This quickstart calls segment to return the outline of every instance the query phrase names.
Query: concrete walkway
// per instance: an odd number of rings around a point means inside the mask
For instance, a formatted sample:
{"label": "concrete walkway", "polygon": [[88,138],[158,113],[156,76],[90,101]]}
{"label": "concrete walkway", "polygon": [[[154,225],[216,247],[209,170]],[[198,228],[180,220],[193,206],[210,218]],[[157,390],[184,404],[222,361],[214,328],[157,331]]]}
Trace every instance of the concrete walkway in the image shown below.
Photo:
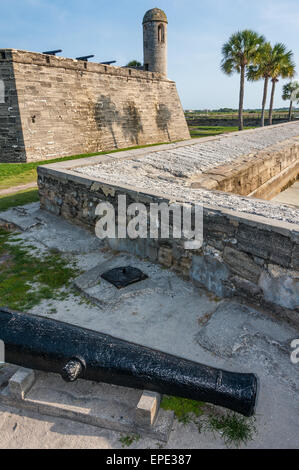
{"label": "concrete walkway", "polygon": [[23,190],[25,191],[25,190],[33,188],[37,188],[37,182],[32,182],[24,185],[20,185],[11,187],[6,189],[0,190],[0,196],[3,196],[13,194]]}
{"label": "concrete walkway", "polygon": [[299,182],[296,182],[296,183],[286,190],[282,192],[274,198],[272,200],[276,202],[293,205],[294,206],[299,207]]}

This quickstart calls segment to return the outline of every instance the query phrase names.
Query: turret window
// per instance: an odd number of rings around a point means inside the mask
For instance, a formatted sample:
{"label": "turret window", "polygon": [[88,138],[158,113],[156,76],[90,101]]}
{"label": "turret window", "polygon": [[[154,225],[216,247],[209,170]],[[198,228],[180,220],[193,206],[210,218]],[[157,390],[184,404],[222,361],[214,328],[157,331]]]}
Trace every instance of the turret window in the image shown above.
{"label": "turret window", "polygon": [[163,24],[160,24],[158,27],[158,41],[162,43],[166,42],[165,41],[165,29]]}

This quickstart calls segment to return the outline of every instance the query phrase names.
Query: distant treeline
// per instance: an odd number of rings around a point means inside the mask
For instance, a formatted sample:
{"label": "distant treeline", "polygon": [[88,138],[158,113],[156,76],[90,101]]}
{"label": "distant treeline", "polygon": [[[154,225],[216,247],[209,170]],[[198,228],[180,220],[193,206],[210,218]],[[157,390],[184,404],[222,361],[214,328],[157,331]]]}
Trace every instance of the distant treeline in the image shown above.
{"label": "distant treeline", "polygon": [[[238,114],[238,109],[228,108],[218,108],[220,109],[206,110],[208,109],[189,110],[185,110],[185,113],[195,113],[207,115],[210,114]],[[251,114],[257,114],[262,112],[262,109],[246,109],[245,108],[244,113]],[[273,110],[276,113],[288,113],[289,109],[290,108],[277,108]],[[295,112],[299,111],[299,108],[292,108]]]}

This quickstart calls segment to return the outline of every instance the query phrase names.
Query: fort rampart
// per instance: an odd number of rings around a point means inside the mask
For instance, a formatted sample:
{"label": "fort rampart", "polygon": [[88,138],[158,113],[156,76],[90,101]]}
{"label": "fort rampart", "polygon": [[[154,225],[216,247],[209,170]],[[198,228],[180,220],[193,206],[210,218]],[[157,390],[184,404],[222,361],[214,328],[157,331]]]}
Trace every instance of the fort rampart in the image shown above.
{"label": "fort rampart", "polygon": [[190,136],[175,83],[156,73],[58,57],[42,54],[10,49],[0,49],[0,82],[4,88],[4,99],[0,100],[0,162],[25,162],[45,160],[65,156],[99,152],[113,149],[188,139]]}

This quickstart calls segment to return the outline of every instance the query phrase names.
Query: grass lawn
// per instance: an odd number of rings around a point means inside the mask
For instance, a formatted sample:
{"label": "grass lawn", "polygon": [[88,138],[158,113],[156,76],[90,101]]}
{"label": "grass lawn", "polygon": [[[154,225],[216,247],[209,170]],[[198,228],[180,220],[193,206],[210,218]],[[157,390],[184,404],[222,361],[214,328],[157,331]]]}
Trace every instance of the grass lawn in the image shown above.
{"label": "grass lawn", "polygon": [[0,276],[0,292],[1,304],[9,308],[21,311],[26,311],[46,299],[50,301],[53,299],[64,300],[69,294],[68,289],[71,285],[71,281],[79,272],[75,264],[68,261],[56,253],[49,252],[41,256],[38,249],[30,245],[23,245],[22,241],[18,237],[18,233],[10,232],[0,228],[0,259],[1,263]]}
{"label": "grass lawn", "polygon": [[85,155],[82,155],[57,159],[53,160],[44,161],[29,163],[0,163],[0,189],[4,189],[19,185],[30,183],[35,181],[37,177],[37,173],[36,170],[37,166],[61,161],[92,156],[93,154],[89,154]]}
{"label": "grass lawn", "polygon": [[41,165],[45,165],[58,162],[90,157],[98,155],[111,154],[124,151],[155,146],[160,145],[164,145],[164,143],[159,143],[143,146],[138,146],[129,148],[121,149],[114,150],[106,152],[101,152],[77,155],[73,156],[59,158],[51,160],[35,162],[31,163],[0,163],[0,190],[36,181],[37,177],[37,167]]}
{"label": "grass lawn", "polygon": [[[192,138],[199,138],[213,136],[225,133],[235,132],[239,130],[237,126],[236,127],[220,126],[191,126],[189,127],[190,133]],[[252,129],[255,127],[246,127],[243,129]]]}
{"label": "grass lawn", "polygon": [[33,190],[31,189],[27,190],[18,192],[13,194],[2,196],[0,196],[0,212],[3,211],[7,210],[13,207],[20,206],[34,202],[35,202],[39,201],[38,190],[36,189]]}
{"label": "grass lawn", "polygon": [[253,439],[256,433],[255,418],[246,418],[238,414],[231,412],[225,412],[225,414],[216,414],[210,406],[204,403],[177,397],[163,396],[161,404],[161,408],[165,410],[173,410],[176,418],[182,425],[186,425],[192,421],[197,427],[199,432],[208,431],[212,432],[214,435],[219,434],[222,438],[228,447],[234,446],[238,448],[243,444],[246,444]]}

